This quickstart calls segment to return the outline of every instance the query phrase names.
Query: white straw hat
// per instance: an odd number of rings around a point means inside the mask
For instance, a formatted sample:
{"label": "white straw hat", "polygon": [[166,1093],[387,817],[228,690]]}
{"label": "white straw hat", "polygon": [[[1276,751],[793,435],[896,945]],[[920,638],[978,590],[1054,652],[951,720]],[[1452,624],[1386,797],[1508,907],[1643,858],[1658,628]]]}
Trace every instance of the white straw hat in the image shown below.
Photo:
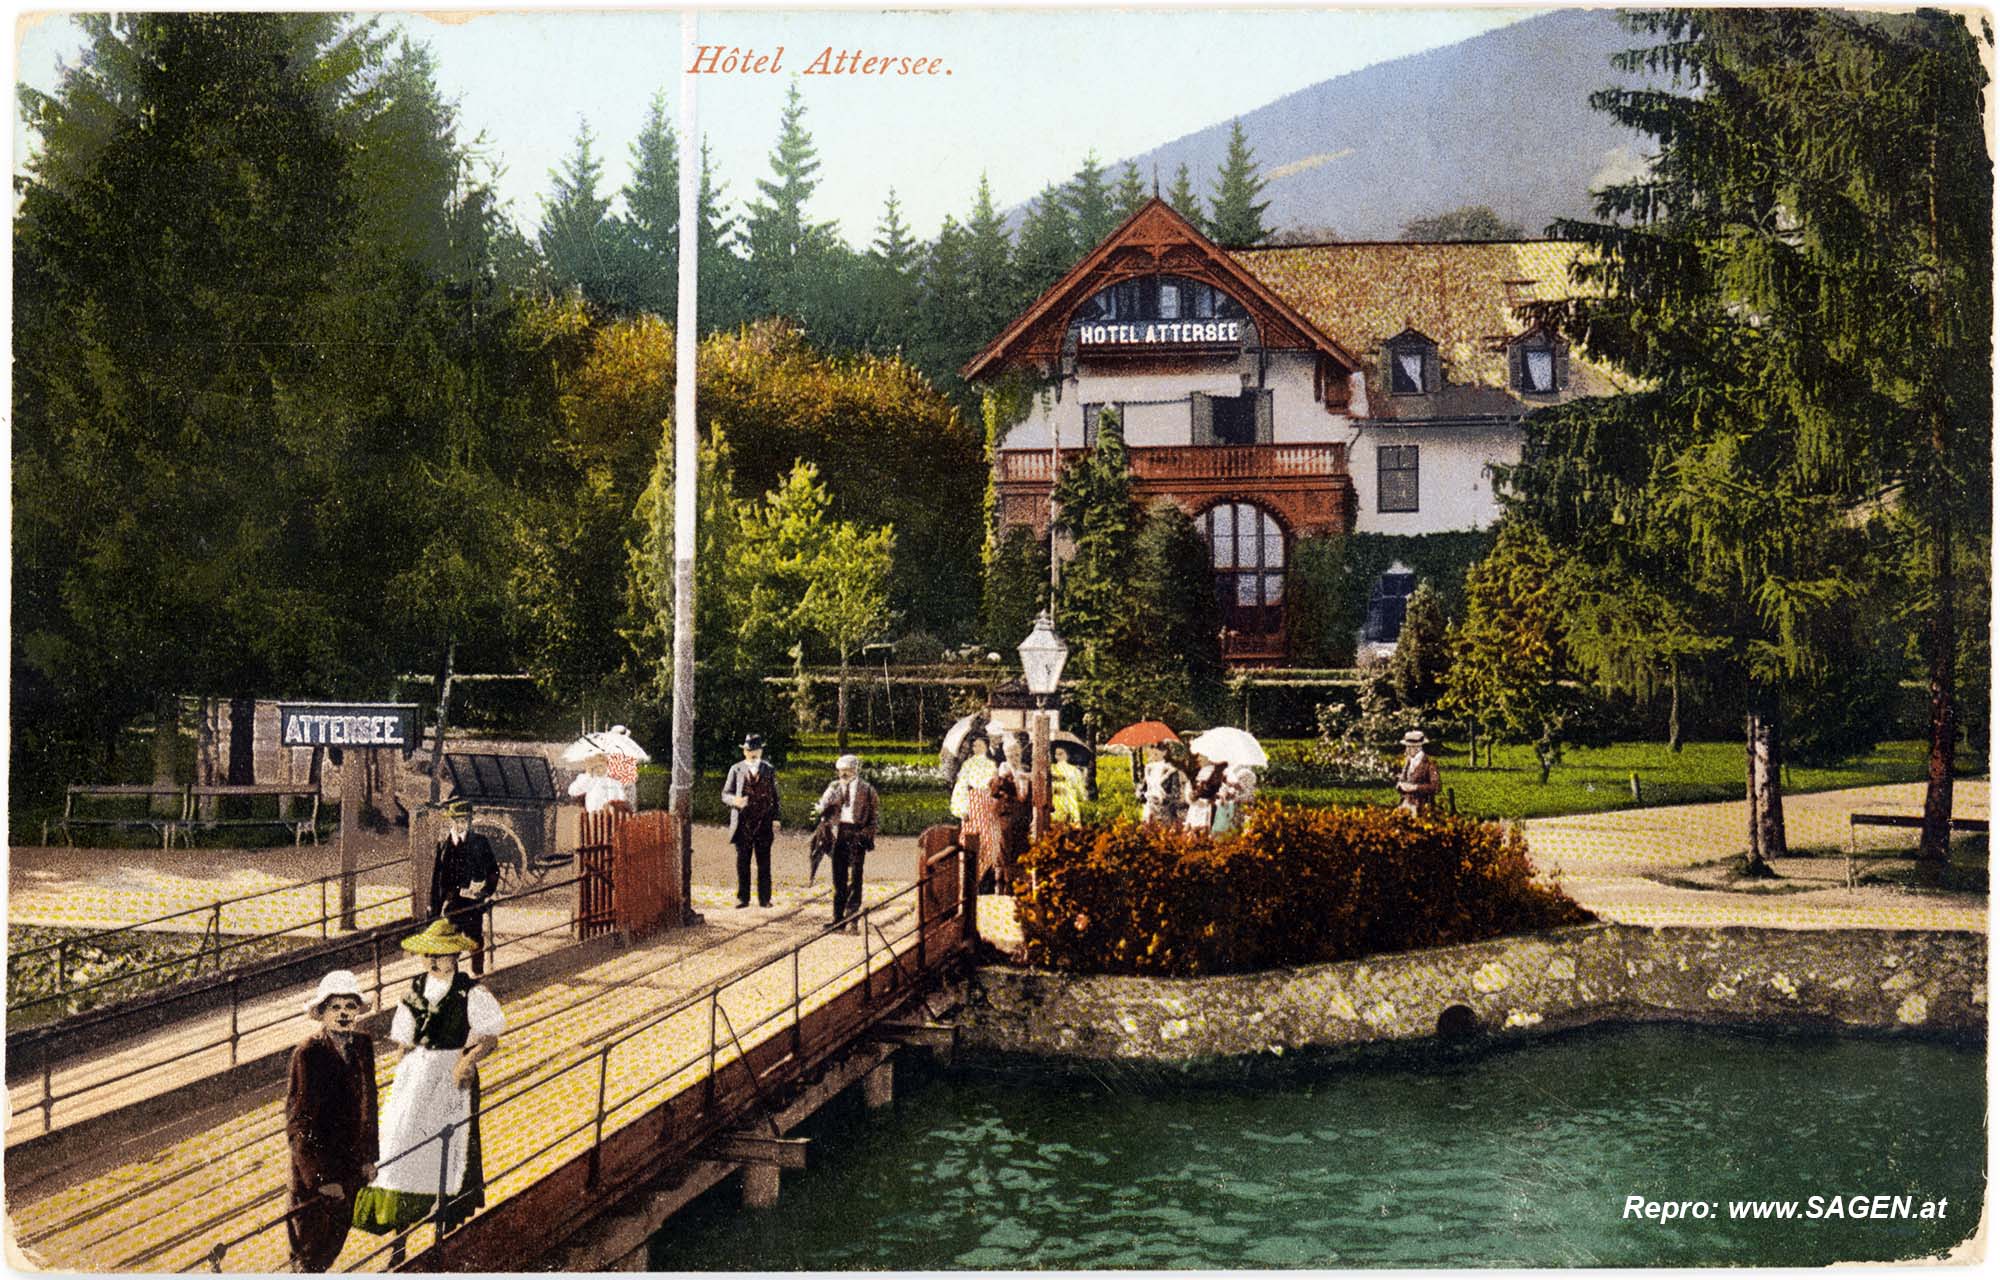
{"label": "white straw hat", "polygon": [[363,1000],[363,994],[355,974],[347,970],[333,970],[322,977],[314,994],[303,1006],[308,1017],[316,1017],[326,1001],[336,996],[349,996]]}

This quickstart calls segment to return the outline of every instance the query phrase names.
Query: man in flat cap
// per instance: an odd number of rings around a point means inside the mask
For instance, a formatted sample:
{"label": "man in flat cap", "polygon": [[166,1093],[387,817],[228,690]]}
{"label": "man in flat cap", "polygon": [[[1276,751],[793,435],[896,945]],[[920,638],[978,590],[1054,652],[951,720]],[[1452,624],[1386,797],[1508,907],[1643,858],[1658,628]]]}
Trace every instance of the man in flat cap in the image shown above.
{"label": "man in flat cap", "polygon": [[764,741],[761,735],[750,733],[742,743],[743,759],[730,767],[721,791],[722,802],[729,810],[729,839],[735,847],[738,882],[738,909],[749,907],[751,894],[751,864],[755,859],[758,906],[771,906],[771,852],[775,829],[779,824],[779,789],[774,767],[763,758]]}

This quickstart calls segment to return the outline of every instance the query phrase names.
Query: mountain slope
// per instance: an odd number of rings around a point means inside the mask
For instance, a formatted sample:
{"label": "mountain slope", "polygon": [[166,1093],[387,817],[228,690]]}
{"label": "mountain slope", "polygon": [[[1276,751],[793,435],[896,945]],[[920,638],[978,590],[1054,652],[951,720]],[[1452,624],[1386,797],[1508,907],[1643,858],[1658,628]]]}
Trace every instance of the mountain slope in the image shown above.
{"label": "mountain slope", "polygon": [[[1537,235],[1555,217],[1588,215],[1590,187],[1638,170],[1643,141],[1590,108],[1587,97],[1595,89],[1631,82],[1611,68],[1610,54],[1638,43],[1609,10],[1567,10],[1532,18],[1460,43],[1362,69],[1296,92],[1240,117],[1268,185],[1266,225],[1330,227],[1343,239],[1393,239],[1408,219],[1482,203]],[[1205,199],[1226,149],[1230,122],[1225,120],[1136,157],[1143,174],[1158,173],[1163,192],[1184,160]]]}

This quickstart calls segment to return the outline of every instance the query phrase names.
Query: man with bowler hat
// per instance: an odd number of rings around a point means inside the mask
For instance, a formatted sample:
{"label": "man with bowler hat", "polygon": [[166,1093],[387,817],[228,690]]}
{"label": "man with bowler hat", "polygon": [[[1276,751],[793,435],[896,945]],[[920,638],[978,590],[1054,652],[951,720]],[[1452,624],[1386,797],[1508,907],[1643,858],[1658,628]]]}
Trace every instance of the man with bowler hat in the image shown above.
{"label": "man with bowler hat", "polygon": [[729,838],[736,850],[739,910],[750,906],[752,858],[756,865],[758,906],[771,906],[771,853],[774,831],[779,824],[780,800],[775,768],[763,758],[764,739],[753,732],[742,741],[743,759],[730,767],[721,791],[722,802],[729,808]]}
{"label": "man with bowler hat", "polygon": [[497,892],[501,875],[497,859],[487,837],[471,831],[472,805],[468,800],[456,796],[444,806],[450,829],[435,849],[428,920],[448,917],[459,931],[481,945],[472,954],[473,974],[484,974],[484,904]]}

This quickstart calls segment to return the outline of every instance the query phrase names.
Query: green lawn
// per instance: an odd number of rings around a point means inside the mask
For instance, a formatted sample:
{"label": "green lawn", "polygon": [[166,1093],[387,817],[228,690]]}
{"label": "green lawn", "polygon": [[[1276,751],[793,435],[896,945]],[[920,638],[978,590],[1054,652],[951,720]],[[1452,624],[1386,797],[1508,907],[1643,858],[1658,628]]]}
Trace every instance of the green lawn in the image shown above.
{"label": "green lawn", "polygon": [[[1653,743],[1622,743],[1602,748],[1570,750],[1544,786],[1530,747],[1496,748],[1493,768],[1467,766],[1463,745],[1441,744],[1435,756],[1450,798],[1461,812],[1487,817],[1528,818],[1738,799],[1744,796],[1745,760],[1741,742],[1688,743],[1679,754]],[[1913,740],[1879,744],[1870,754],[1831,767],[1786,767],[1784,783],[1789,792],[1809,792],[1924,780],[1926,744]],[[1264,792],[1296,801],[1319,804],[1394,803],[1397,795],[1389,785],[1356,784],[1340,786],[1270,786]],[[1982,754],[1960,751],[1960,776],[1983,775],[1987,763]],[[1642,799],[1634,801],[1629,780],[1637,774]]]}
{"label": "green lawn", "polygon": [[[1454,803],[1460,812],[1496,818],[1530,818],[1743,798],[1745,753],[1740,742],[1689,743],[1679,754],[1651,742],[1572,750],[1544,786],[1529,747],[1496,748],[1493,768],[1467,766],[1463,747],[1444,743],[1436,756],[1449,796],[1441,794],[1439,803]],[[881,829],[884,834],[916,834],[932,823],[948,821],[948,794],[940,784],[877,775],[882,767],[927,768],[936,765],[935,745],[853,736],[850,744],[881,793]],[[1909,740],[1882,744],[1868,755],[1829,768],[1788,767],[1787,790],[1805,792],[1923,780],[1926,744]],[[809,823],[819,794],[833,775],[834,746],[831,735],[808,735],[779,773],[784,822],[794,827]],[[1311,786],[1269,783],[1261,793],[1296,802],[1325,805],[1392,804],[1397,800],[1392,786],[1366,784]],[[1137,815],[1126,757],[1108,752],[1099,759],[1097,816]],[[719,795],[723,772],[700,774],[693,801],[697,821],[724,821]],[[665,767],[647,766],[642,772],[642,804],[665,804]],[[1984,775],[1985,757],[1968,750],[1960,753],[1961,776]],[[1303,742],[1271,742],[1266,745],[1288,755]],[[1634,802],[1628,779],[1638,774],[1642,799]]]}

